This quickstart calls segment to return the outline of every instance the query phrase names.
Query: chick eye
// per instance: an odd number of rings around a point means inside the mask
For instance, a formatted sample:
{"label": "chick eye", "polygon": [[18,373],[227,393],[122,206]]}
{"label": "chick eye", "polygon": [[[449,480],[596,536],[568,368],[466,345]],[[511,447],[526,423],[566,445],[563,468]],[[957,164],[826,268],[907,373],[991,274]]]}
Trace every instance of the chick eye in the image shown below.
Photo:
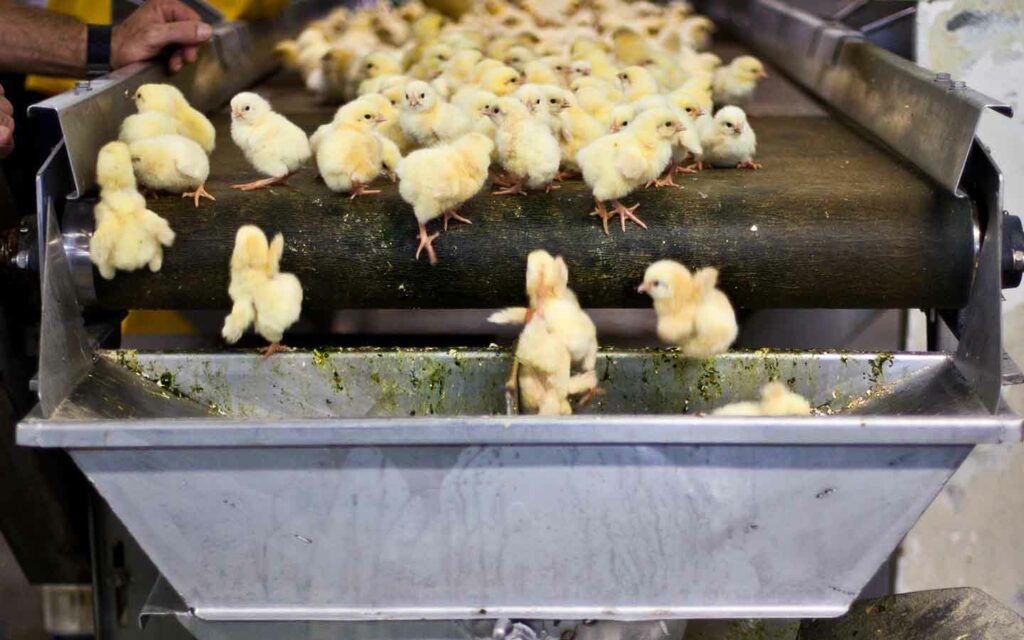
{"label": "chick eye", "polygon": [[426,98],[425,97],[425,93],[421,93],[419,97],[422,99]]}
{"label": "chick eye", "polygon": [[248,105],[243,108],[244,111],[250,111],[250,108],[252,108]]}
{"label": "chick eye", "polygon": [[550,100],[549,98],[549,103],[553,105],[557,103],[557,100],[553,98],[551,98]]}
{"label": "chick eye", "polygon": [[726,122],[725,125],[728,128],[733,128],[733,124],[728,122]]}
{"label": "chick eye", "polygon": [[555,68],[555,70],[561,72],[565,70],[565,67],[562,65],[556,65]]}
{"label": "chick eye", "polygon": [[538,106],[541,102],[541,98],[540,100],[539,98],[535,100],[535,104],[538,104]]}
{"label": "chick eye", "polygon": [[368,120],[372,118],[371,114],[364,114],[364,118]]}
{"label": "chick eye", "polygon": [[663,124],[667,127],[672,126],[673,123],[671,121],[667,121]]}
{"label": "chick eye", "polygon": [[391,105],[393,106],[397,106],[397,101],[395,100],[390,100]]}
{"label": "chick eye", "polygon": [[370,62],[366,63],[366,69],[371,69],[374,67],[374,63]]}
{"label": "chick eye", "polygon": [[662,286],[662,282],[659,280],[655,280],[651,283],[654,287],[658,287]]}

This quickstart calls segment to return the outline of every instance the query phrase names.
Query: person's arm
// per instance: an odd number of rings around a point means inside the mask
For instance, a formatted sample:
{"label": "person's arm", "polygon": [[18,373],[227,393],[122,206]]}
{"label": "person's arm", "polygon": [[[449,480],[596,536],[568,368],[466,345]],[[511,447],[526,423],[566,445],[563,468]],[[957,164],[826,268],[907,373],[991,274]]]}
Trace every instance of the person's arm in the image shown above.
{"label": "person's arm", "polygon": [[[12,0],[0,0],[0,71],[80,77],[86,74],[87,40],[87,26],[75,17],[14,4]],[[169,65],[172,71],[178,71],[185,62],[193,62],[196,57],[196,46],[209,38],[213,30],[194,11],[176,0],[150,0],[121,23],[113,27],[111,38],[111,67],[116,68],[154,57],[166,48],[177,46],[170,56]]]}

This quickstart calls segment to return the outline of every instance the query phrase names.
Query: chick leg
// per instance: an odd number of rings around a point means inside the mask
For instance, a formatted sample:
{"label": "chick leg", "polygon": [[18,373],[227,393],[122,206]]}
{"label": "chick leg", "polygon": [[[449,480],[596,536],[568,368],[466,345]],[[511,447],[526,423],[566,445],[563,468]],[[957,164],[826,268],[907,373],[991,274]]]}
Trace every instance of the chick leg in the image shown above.
{"label": "chick leg", "polygon": [[704,170],[704,165],[702,160],[698,159],[691,164],[685,168],[692,171],[699,172]]}
{"label": "chick leg", "polygon": [[262,360],[266,360],[273,354],[280,351],[284,350],[286,348],[279,342],[273,342],[260,350]]}
{"label": "chick leg", "polygon": [[689,174],[697,174],[701,167],[701,163],[698,161],[691,165],[685,166],[675,163],[670,164],[670,170],[676,173]]}
{"label": "chick leg", "polygon": [[556,173],[555,180],[560,182],[568,180],[573,180],[581,178],[582,174],[578,171],[572,170],[561,170]]}
{"label": "chick leg", "polygon": [[454,219],[460,222],[467,224],[472,224],[472,221],[467,218],[461,216],[457,214],[456,210],[451,210],[443,212],[444,227],[444,231],[448,230],[449,219]]}
{"label": "chick leg", "polygon": [[753,160],[749,158],[742,162],[737,164],[737,168],[742,169],[757,170],[762,168],[761,164],[753,161]]}
{"label": "chick leg", "polygon": [[497,191],[492,192],[492,195],[511,195],[518,194],[525,195],[526,192],[523,186],[523,180],[517,176],[512,176],[513,181],[509,183],[503,188]]}
{"label": "chick leg", "polygon": [[428,255],[431,265],[437,264],[437,257],[431,243],[440,235],[438,234],[428,235],[425,225],[423,223],[419,223],[419,245],[416,252],[415,257],[417,261],[423,248],[427,250]]}
{"label": "chick leg", "polygon": [[639,203],[631,207],[627,207],[617,200],[613,200],[612,203],[614,206],[614,211],[619,214],[622,231],[625,232],[626,228],[625,224],[627,218],[646,230],[647,229],[647,225],[632,213],[639,207]]}
{"label": "chick leg", "polygon": [[205,185],[201,183],[194,192],[186,192],[182,194],[182,198],[193,197],[195,207],[198,208],[200,199],[204,197],[214,201],[217,199],[205,190]]}
{"label": "chick leg", "polygon": [[595,210],[590,213],[590,215],[598,215],[601,219],[605,234],[610,235],[608,224],[610,218],[614,215],[607,210],[601,201],[595,198],[596,206]]}
{"label": "chick leg", "polygon": [[669,186],[676,187],[680,187],[674,182],[673,178],[677,164],[676,166],[673,162],[662,176],[648,182],[644,187],[648,188],[652,185],[658,188]]}
{"label": "chick leg", "polygon": [[290,175],[266,178],[247,183],[238,184],[232,185],[232,188],[238,189],[244,191],[251,191],[266,188],[278,184],[284,184]]}
{"label": "chick leg", "polygon": [[367,195],[371,195],[380,194],[382,190],[376,190],[366,189],[364,185],[357,181],[352,181],[352,187],[353,189],[349,199],[354,199],[358,196]]}

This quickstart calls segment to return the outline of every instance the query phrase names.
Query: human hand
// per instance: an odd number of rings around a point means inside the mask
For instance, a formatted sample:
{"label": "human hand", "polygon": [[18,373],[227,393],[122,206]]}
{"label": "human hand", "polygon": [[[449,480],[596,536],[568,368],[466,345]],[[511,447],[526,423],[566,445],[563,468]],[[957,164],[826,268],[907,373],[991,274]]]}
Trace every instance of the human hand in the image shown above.
{"label": "human hand", "polygon": [[212,34],[212,27],[202,22],[198,14],[177,0],[149,0],[121,23],[113,27],[111,35],[111,66],[115,69],[132,63],[153,58],[168,46],[177,45],[168,62],[169,70],[176,73],[187,63],[195,62],[197,55],[197,45],[209,39]]}
{"label": "human hand", "polygon": [[14,139],[13,137],[15,125],[13,117],[13,105],[5,98],[3,87],[0,85],[0,160],[9,155],[14,150]]}

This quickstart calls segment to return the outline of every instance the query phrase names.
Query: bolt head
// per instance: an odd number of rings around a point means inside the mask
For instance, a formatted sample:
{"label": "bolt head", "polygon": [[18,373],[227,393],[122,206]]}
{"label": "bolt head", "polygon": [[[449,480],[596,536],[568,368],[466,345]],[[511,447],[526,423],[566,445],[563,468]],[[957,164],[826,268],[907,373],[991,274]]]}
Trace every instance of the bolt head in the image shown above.
{"label": "bolt head", "polygon": [[949,82],[951,79],[951,74],[946,72],[935,73],[934,81],[939,82]]}

